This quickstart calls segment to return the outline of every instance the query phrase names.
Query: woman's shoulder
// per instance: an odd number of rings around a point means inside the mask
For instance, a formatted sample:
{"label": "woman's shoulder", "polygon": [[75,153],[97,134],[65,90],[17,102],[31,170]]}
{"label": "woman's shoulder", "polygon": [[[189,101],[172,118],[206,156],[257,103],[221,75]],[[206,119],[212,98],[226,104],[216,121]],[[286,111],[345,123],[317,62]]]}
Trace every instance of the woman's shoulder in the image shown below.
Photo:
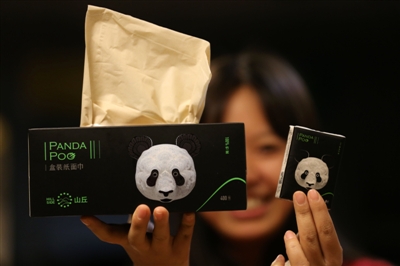
{"label": "woman's shoulder", "polygon": [[394,266],[394,264],[382,259],[376,259],[365,257],[364,258],[354,259],[356,260],[345,261],[343,264],[343,266]]}

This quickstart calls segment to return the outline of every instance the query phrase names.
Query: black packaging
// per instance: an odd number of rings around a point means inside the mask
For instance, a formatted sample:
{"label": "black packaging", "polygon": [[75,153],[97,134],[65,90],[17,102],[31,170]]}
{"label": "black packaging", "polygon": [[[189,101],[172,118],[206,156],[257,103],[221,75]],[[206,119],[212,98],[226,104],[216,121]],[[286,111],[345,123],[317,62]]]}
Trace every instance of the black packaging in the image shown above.
{"label": "black packaging", "polygon": [[79,215],[102,215],[131,214],[139,204],[145,203],[151,208],[162,205],[172,212],[182,212],[228,210],[237,210],[246,209],[246,168],[244,128],[243,123],[223,123],[219,124],[190,124],[106,127],[29,129],[29,207],[31,217]]}
{"label": "black packaging", "polygon": [[298,190],[303,190],[306,194],[309,189],[314,189],[318,190],[328,207],[331,208],[336,182],[339,175],[340,165],[343,155],[345,140],[344,136],[337,134],[319,131],[299,126],[290,126],[285,153],[277,189],[276,194],[278,198],[292,199],[293,193]]}

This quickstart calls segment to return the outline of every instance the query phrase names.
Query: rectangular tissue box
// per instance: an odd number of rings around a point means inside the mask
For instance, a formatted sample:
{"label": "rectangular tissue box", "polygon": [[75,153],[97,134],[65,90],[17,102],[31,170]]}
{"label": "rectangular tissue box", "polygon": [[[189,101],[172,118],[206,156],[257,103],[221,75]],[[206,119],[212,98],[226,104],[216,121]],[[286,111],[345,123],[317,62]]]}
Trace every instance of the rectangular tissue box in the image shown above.
{"label": "rectangular tissue box", "polygon": [[344,150],[345,136],[316,130],[300,126],[292,126],[291,124],[288,136],[286,148],[279,180],[275,196],[278,198],[283,198],[291,200],[294,192],[298,190],[306,192],[311,189],[315,189],[320,193],[328,208],[331,208],[335,189],[340,170],[340,166]]}
{"label": "rectangular tissue box", "polygon": [[244,127],[243,123],[222,123],[218,124],[191,124],[102,127],[51,128],[30,129],[28,138],[29,150],[29,211],[31,217],[80,215],[102,215],[131,214],[139,204],[146,204],[151,208],[162,205],[172,212],[186,212],[246,209],[246,168]]}

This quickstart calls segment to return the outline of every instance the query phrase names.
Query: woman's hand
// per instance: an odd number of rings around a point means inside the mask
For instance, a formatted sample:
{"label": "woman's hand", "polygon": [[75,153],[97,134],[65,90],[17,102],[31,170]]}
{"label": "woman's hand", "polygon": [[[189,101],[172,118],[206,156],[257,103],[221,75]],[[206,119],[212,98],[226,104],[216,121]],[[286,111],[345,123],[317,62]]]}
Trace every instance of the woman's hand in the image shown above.
{"label": "woman's hand", "polygon": [[[307,197],[303,192],[299,191],[294,193],[293,198],[295,212],[299,232],[298,235],[291,231],[287,231],[284,236],[286,251],[291,265],[322,265],[331,266],[342,265],[343,258],[342,249],[333,224],[324,200],[315,189],[308,191]],[[284,259],[281,255],[270,265],[275,266],[285,265]]]}
{"label": "woman's hand", "polygon": [[147,234],[146,232],[151,213],[149,207],[145,205],[138,206],[133,214],[131,224],[119,225],[113,225],[105,223],[93,216],[82,216],[81,219],[84,224],[101,240],[108,243],[121,245],[129,255],[135,266],[150,265],[189,265],[189,253],[191,240],[195,221],[195,217],[194,213],[188,213],[183,215],[181,225],[175,237],[170,236],[169,218],[169,212],[163,207],[158,207],[153,210],[154,224],[154,230],[152,234]]}

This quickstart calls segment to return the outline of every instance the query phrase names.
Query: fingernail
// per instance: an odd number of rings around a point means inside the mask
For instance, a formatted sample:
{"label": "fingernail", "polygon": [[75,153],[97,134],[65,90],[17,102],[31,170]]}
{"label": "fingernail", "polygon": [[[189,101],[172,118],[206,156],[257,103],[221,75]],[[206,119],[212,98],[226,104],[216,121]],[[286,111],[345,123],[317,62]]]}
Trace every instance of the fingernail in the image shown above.
{"label": "fingernail", "polygon": [[314,201],[318,201],[320,197],[319,198],[319,194],[315,189],[311,189],[308,193],[310,200]]}
{"label": "fingernail", "polygon": [[275,265],[276,263],[281,262],[282,263],[283,262],[284,264],[285,261],[283,255],[279,254],[281,255],[278,255],[274,261],[273,261],[271,265]]}
{"label": "fingernail", "polygon": [[153,211],[153,214],[154,220],[162,220],[166,218],[167,219],[169,218],[169,214],[167,210],[163,207],[159,206],[160,207],[156,207]]}
{"label": "fingernail", "polygon": [[294,198],[298,205],[302,205],[306,202],[306,198],[304,193],[302,192],[296,192],[295,191]]}
{"label": "fingernail", "polygon": [[293,231],[288,230],[287,232],[286,230],[285,237],[287,239],[291,239],[296,238],[296,236]]}
{"label": "fingernail", "polygon": [[274,261],[275,262],[279,262],[277,261],[284,262],[285,262],[285,260],[283,256],[284,255],[279,254],[281,255],[278,255]]}
{"label": "fingernail", "polygon": [[137,218],[141,220],[145,218],[146,214],[146,210],[145,212],[144,208],[140,208],[140,207],[141,206],[137,207],[136,212],[135,210]]}
{"label": "fingernail", "polygon": [[184,217],[186,221],[191,221],[195,218],[194,217],[193,213],[189,212],[185,213],[184,212],[183,217]]}
{"label": "fingernail", "polygon": [[154,219],[157,220],[161,218],[162,217],[162,213],[160,209],[156,208],[155,208],[153,212]]}
{"label": "fingernail", "polygon": [[87,226],[89,226],[89,223],[85,217],[81,217],[80,219],[83,224]]}
{"label": "fingernail", "polygon": [[184,214],[183,216],[186,221],[189,222],[193,221],[195,219],[195,215],[192,213],[184,213]]}

